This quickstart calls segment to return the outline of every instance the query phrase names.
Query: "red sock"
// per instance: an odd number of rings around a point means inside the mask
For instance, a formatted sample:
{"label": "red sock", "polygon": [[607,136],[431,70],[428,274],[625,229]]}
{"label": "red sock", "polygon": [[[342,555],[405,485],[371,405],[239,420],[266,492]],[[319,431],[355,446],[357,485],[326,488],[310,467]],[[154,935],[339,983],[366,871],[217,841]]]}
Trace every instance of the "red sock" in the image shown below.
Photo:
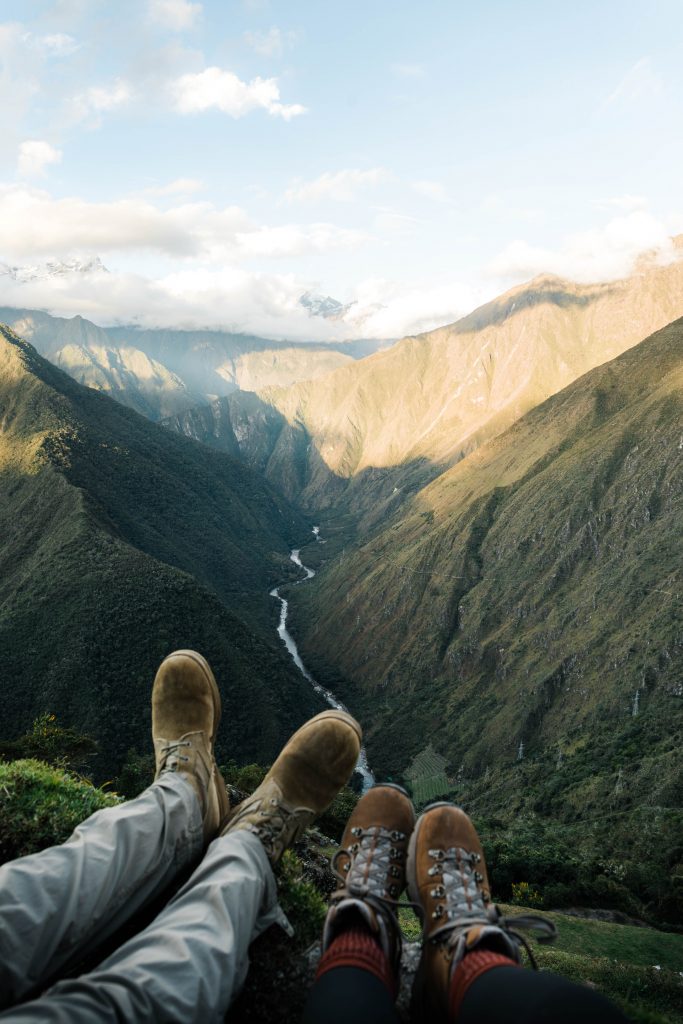
{"label": "red sock", "polygon": [[465,995],[467,991],[474,981],[487,971],[493,968],[503,966],[520,966],[515,961],[498,953],[484,949],[476,949],[466,954],[456,969],[450,983],[449,996],[449,1021],[455,1021]]}
{"label": "red sock", "polygon": [[355,922],[354,925],[341,932],[332,942],[321,959],[316,974],[316,979],[328,971],[338,967],[354,967],[365,970],[373,974],[387,987],[394,998],[397,993],[397,980],[394,976],[389,962],[378,940],[370,930]]}

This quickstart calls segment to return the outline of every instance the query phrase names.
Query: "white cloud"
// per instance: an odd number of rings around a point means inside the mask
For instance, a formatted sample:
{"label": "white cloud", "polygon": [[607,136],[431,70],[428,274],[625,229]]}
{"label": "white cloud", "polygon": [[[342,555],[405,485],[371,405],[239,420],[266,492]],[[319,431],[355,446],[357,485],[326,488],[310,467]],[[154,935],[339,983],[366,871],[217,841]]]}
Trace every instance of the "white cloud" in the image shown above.
{"label": "white cloud", "polygon": [[245,232],[237,232],[236,240],[241,252],[246,256],[263,257],[288,257],[300,255],[311,251],[324,253],[333,249],[353,249],[372,241],[372,237],[365,233],[350,229],[345,229],[329,223],[316,223],[308,225],[285,225],[273,227],[262,226]]}
{"label": "white cloud", "polygon": [[414,79],[424,77],[425,71],[423,65],[415,63],[396,63],[391,66],[391,70],[400,77]]}
{"label": "white cloud", "polygon": [[381,234],[407,237],[414,234],[416,225],[425,223],[418,218],[401,212],[391,207],[376,207],[376,211],[373,221],[373,229]]}
{"label": "white cloud", "polygon": [[101,115],[127,103],[132,98],[132,90],[129,84],[122,79],[118,79],[109,86],[93,86],[73,97],[70,105],[72,118],[78,122],[85,122],[92,127],[97,127],[101,122]]}
{"label": "white cloud", "polygon": [[495,289],[490,285],[485,288],[469,284],[453,276],[436,281],[432,279],[419,281],[392,281],[381,279],[369,280],[361,283],[356,290],[357,305],[353,310],[357,323],[356,334],[361,337],[380,338],[399,338],[405,335],[421,333],[455,321],[476,307],[494,296]]}
{"label": "white cloud", "polygon": [[218,262],[245,260],[254,257],[275,258],[356,247],[372,241],[367,234],[323,223],[268,226],[253,223],[245,211],[237,207],[218,208],[207,202],[184,203],[163,211],[147,200],[133,198],[107,202],[93,203],[75,197],[54,199],[47,192],[22,186],[0,187],[0,253],[13,258],[35,258],[95,252],[105,255],[112,252],[158,252],[170,257]]}
{"label": "white cloud", "polygon": [[493,295],[455,280],[401,282],[382,280],[363,281],[353,295],[344,297],[354,303],[348,321],[332,321],[310,317],[299,301],[305,291],[320,291],[319,283],[295,274],[267,274],[236,267],[182,269],[156,279],[119,271],[65,274],[20,283],[5,275],[0,275],[0,304],[26,308],[44,308],[57,315],[68,316],[79,314],[102,324],[133,323],[148,327],[211,328],[253,333],[267,338],[322,341],[361,338],[396,338],[450,323]]}
{"label": "white cloud", "polygon": [[449,195],[444,185],[438,182],[429,180],[413,181],[412,186],[415,191],[424,196],[438,202],[449,202]]}
{"label": "white cloud", "polygon": [[62,158],[62,152],[43,140],[26,140],[20,144],[18,159],[18,175],[23,178],[41,177],[45,175],[46,169],[49,165],[61,162]]}
{"label": "white cloud", "polygon": [[278,275],[250,272],[240,268],[228,267],[213,270],[201,269],[178,271],[155,280],[133,273],[68,274],[20,283],[5,275],[0,275],[0,304],[22,308],[44,308],[56,315],[71,316],[79,314],[103,325],[115,323],[134,323],[145,327],[210,328],[252,333],[275,339],[313,340],[332,339],[338,334],[326,321],[313,321],[299,304],[300,297],[313,283],[291,274]]}
{"label": "white cloud", "polygon": [[299,181],[294,183],[285,193],[285,197],[289,202],[300,201],[309,201],[332,200],[343,202],[348,202],[354,200],[361,189],[379,184],[387,180],[390,176],[384,168],[377,167],[366,171],[355,169],[347,169],[334,172],[326,172],[314,180],[307,182]]}
{"label": "white cloud", "polygon": [[593,205],[600,210],[605,210],[609,211],[616,210],[627,213],[639,210],[645,210],[649,205],[647,198],[642,196],[636,196],[628,194],[603,199],[595,200]]}
{"label": "white cloud", "polygon": [[80,48],[80,45],[74,37],[65,33],[58,33],[41,36],[35,36],[27,33],[25,37],[26,42],[34,49],[48,56],[57,57],[65,57],[70,55]]}
{"label": "white cloud", "polygon": [[169,30],[178,32],[192,28],[196,23],[203,10],[201,3],[193,3],[188,0],[149,0],[148,14],[151,20]]}
{"label": "white cloud", "polygon": [[582,282],[596,282],[616,279],[628,275],[632,270],[637,257],[646,251],[654,251],[663,262],[674,257],[672,235],[683,226],[662,222],[643,210],[636,209],[631,212],[614,218],[605,226],[568,235],[556,249],[532,245],[522,240],[511,242],[488,266],[488,273],[509,280],[521,281],[541,273],[551,273]]}
{"label": "white cloud", "polygon": [[281,56],[285,50],[294,44],[296,37],[294,32],[284,32],[274,25],[268,32],[253,32],[249,31],[244,33],[245,42],[260,56],[269,57]]}
{"label": "white cloud", "polygon": [[144,189],[142,194],[151,197],[158,197],[184,195],[195,193],[200,191],[205,187],[203,182],[199,179],[187,178],[179,178],[161,186],[151,186]]}
{"label": "white cloud", "polygon": [[196,74],[189,73],[181,76],[170,85],[177,111],[185,114],[201,112],[211,109],[218,109],[235,118],[239,118],[256,109],[264,109],[270,114],[288,120],[306,112],[306,108],[299,104],[286,105],[280,102],[280,90],[276,79],[254,78],[248,83],[241,80],[234,73],[214,66]]}
{"label": "white cloud", "polygon": [[663,90],[663,78],[661,74],[653,69],[651,59],[643,56],[627,72],[603,103],[603,108],[622,102],[629,104],[645,99],[651,99],[661,94]]}

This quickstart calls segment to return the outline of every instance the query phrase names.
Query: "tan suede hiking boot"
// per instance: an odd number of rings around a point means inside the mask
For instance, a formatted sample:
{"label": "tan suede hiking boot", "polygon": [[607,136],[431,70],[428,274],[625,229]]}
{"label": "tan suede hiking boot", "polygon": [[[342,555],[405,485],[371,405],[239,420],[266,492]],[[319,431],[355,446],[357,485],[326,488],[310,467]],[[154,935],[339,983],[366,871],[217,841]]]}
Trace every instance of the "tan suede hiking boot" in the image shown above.
{"label": "tan suede hiking boot", "polygon": [[520,949],[523,944],[534,964],[533,956],[525,939],[510,927],[535,928],[541,932],[540,941],[552,941],[557,931],[552,922],[535,914],[505,919],[491,900],[489,881],[482,847],[473,823],[463,810],[450,803],[440,802],[427,807],[417,822],[410,842],[407,873],[410,899],[421,907],[423,918],[423,953],[413,989],[414,1012],[446,1019],[450,982],[456,968],[465,955],[473,949],[480,948],[499,953],[517,963],[521,962]]}
{"label": "tan suede hiking boot", "polygon": [[221,713],[221,699],[214,676],[206,660],[199,653],[189,650],[179,650],[169,655],[161,664],[155,678],[152,693],[152,731],[156,760],[156,778],[166,772],[176,772],[188,780],[198,796],[203,818],[205,843],[211,842],[230,809],[226,788],[215,762],[213,749]]}
{"label": "tan suede hiking boot", "polygon": [[245,828],[259,836],[272,863],[278,862],[284,851],[318,815],[324,811],[351,776],[360,752],[362,732],[358,723],[346,712],[336,709],[323,712],[306,722],[289,740],[259,787],[238,808],[221,834]]}
{"label": "tan suede hiking boot", "polygon": [[336,936],[347,926],[354,915],[359,916],[377,937],[396,977],[401,957],[401,932],[396,913],[399,898],[405,887],[408,843],[415,823],[415,814],[412,803],[405,790],[393,784],[378,784],[365,793],[350,816],[343,834],[340,848],[332,858],[332,867],[343,884],[331,897],[323,932],[322,949],[323,955]]}

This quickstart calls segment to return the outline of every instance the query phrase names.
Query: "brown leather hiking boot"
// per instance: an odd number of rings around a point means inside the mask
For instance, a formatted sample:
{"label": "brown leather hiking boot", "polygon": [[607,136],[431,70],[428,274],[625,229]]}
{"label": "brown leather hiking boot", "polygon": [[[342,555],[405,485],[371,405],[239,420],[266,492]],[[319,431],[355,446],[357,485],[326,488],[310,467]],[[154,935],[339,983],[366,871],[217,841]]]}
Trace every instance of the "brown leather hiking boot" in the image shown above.
{"label": "brown leather hiking boot", "polygon": [[556,932],[554,924],[547,919],[534,915],[521,916],[506,920],[491,901],[489,881],[482,847],[474,825],[463,810],[450,803],[440,802],[427,807],[417,822],[410,842],[407,873],[410,899],[421,907],[423,918],[423,953],[413,989],[413,1000],[415,1013],[445,1019],[447,1015],[450,983],[456,968],[466,954],[477,947],[501,954],[517,963],[521,962],[520,947],[524,945],[534,966],[533,956],[525,939],[509,927],[537,928],[542,933],[540,941],[552,941]]}
{"label": "brown leather hiking boot", "polygon": [[398,900],[405,887],[408,842],[415,823],[415,813],[408,795],[401,787],[391,784],[378,784],[365,793],[350,816],[343,834],[340,848],[332,858],[332,867],[343,884],[332,896],[323,932],[322,951],[324,955],[334,938],[358,915],[377,937],[396,977],[401,959],[401,932],[396,913]]}
{"label": "brown leather hiking boot", "polygon": [[205,843],[210,842],[215,836],[230,807],[225,785],[215,763],[213,749],[221,713],[221,699],[214,676],[206,660],[194,650],[180,650],[169,655],[161,664],[155,678],[152,693],[152,731],[156,760],[156,779],[164,772],[177,772],[189,781],[198,796],[203,818]]}
{"label": "brown leather hiking boot", "polygon": [[222,832],[222,836],[234,830],[246,829],[259,836],[272,863],[278,862],[284,851],[318,815],[326,809],[350,777],[357,762],[361,746],[362,732],[358,723],[345,711],[330,709],[310,719],[290,738],[261,784],[239,807]]}

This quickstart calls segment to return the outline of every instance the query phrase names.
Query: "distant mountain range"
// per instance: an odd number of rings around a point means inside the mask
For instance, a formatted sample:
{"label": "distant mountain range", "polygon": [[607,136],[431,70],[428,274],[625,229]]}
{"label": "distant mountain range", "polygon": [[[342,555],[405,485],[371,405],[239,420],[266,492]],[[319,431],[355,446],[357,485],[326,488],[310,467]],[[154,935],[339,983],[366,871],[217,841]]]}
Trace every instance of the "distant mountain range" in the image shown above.
{"label": "distant mountain range", "polygon": [[[80,316],[62,319],[37,310],[0,307],[0,319],[78,382],[101,391],[154,420],[179,413],[240,389],[256,390],[267,386],[288,385],[305,378],[316,378],[380,348],[379,342],[356,342],[329,344],[282,342],[219,331],[148,330],[125,326],[103,328]],[[66,264],[58,264],[54,273],[61,273]]]}
{"label": "distant mountain range", "polygon": [[330,296],[317,295],[310,292],[305,292],[299,299],[300,305],[308,311],[309,315],[335,320],[342,319],[345,315],[352,307],[355,303],[343,304]]}
{"label": "distant mountain range", "polygon": [[52,259],[40,264],[20,265],[10,265],[0,262],[0,276],[7,276],[18,283],[25,283],[45,280],[51,278],[78,275],[107,274],[107,269],[98,256],[81,259],[74,258],[69,260]]}
{"label": "distant mountain range", "polygon": [[97,773],[106,778],[117,772],[128,749],[148,747],[150,686],[158,663],[172,648],[197,647],[210,659],[221,685],[224,707],[222,756],[266,760],[295,726],[322,706],[277,641],[268,589],[292,571],[287,551],[310,529],[292,508],[244,464],[165,430],[100,393],[78,384],[5,327],[0,332],[0,630],[3,739],[23,731],[38,713],[47,710],[97,737],[102,746]]}
{"label": "distant mountain range", "polygon": [[220,398],[211,409],[177,413],[168,424],[222,450],[237,451],[292,499],[311,511],[349,509],[367,528],[397,508],[404,499],[548,397],[590,369],[613,358],[683,313],[683,259],[663,266],[645,260],[630,278],[601,285],[580,285],[545,275],[514,289],[452,325],[402,341],[361,361],[350,361],[322,377],[288,386],[256,389],[261,405],[241,394]]}

